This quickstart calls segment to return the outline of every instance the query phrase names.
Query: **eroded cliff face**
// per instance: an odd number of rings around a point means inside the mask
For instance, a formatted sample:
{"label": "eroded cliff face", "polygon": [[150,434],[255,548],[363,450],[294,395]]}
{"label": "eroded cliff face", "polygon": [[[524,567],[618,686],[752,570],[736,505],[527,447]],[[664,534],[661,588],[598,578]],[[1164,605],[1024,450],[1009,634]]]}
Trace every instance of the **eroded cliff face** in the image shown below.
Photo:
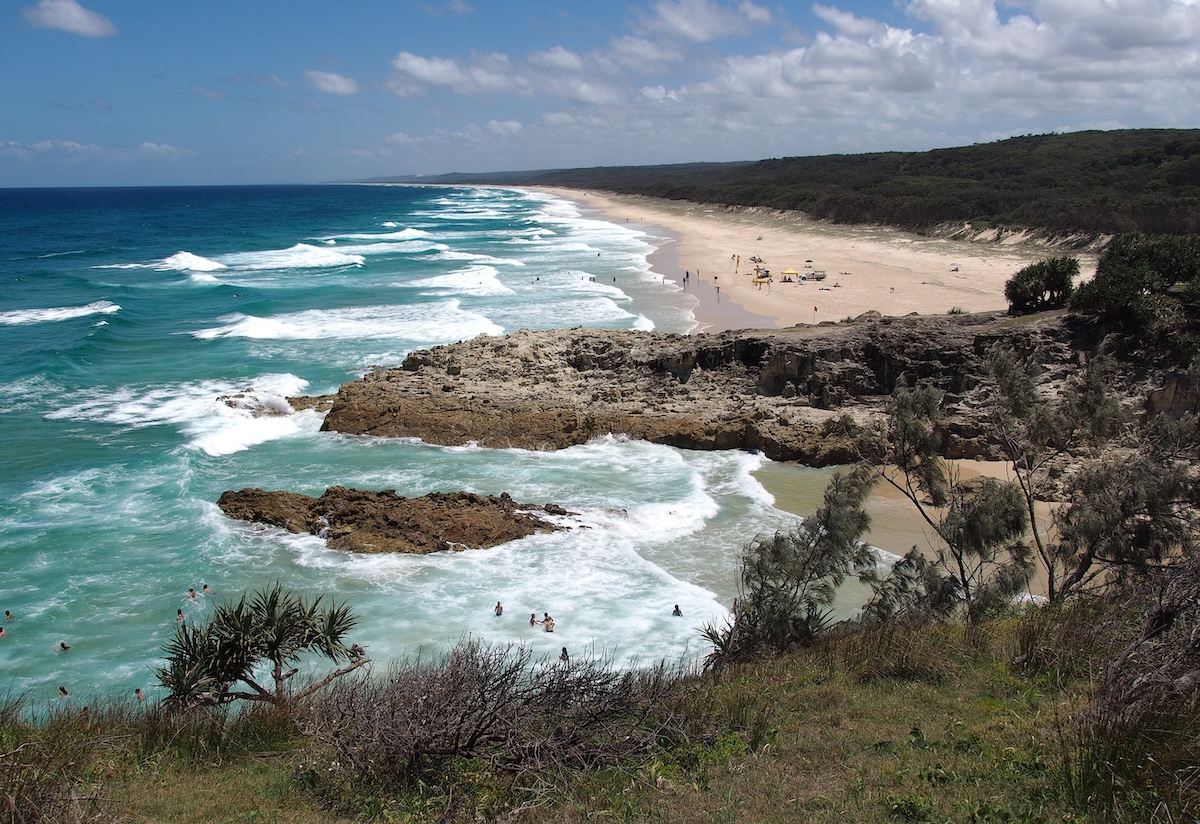
{"label": "eroded cliff face", "polygon": [[1083,330],[1069,326],[1060,315],[1016,320],[1001,314],[892,317],[867,316],[841,324],[683,336],[641,332],[579,329],[519,332],[503,337],[483,337],[413,353],[399,369],[380,370],[341,386],[322,429],[350,434],[416,438],[446,446],[471,442],[498,448],[558,449],[610,433],[691,449],[756,449],[777,460],[792,460],[818,466],[853,461],[854,455],[829,421],[846,412],[861,420],[879,414],[885,398],[899,386],[931,385],[945,392],[948,425],[945,434],[946,457],[989,458],[998,456],[984,418],[983,359],[992,347],[1002,344],[1023,353],[1037,352],[1049,386],[1076,368]]}

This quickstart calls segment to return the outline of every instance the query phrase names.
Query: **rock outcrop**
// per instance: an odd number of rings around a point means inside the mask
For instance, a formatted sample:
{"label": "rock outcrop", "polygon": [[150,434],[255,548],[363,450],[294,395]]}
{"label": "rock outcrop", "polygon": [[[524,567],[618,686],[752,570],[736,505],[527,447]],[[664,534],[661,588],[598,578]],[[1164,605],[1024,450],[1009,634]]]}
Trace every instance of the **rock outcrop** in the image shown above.
{"label": "rock outcrop", "polygon": [[984,415],[983,360],[991,347],[1003,344],[1023,353],[1038,352],[1048,385],[1074,369],[1090,331],[1057,314],[1015,319],[1002,314],[891,317],[866,316],[841,324],[692,335],[585,329],[517,332],[504,337],[481,337],[410,354],[400,368],[378,370],[340,387],[322,428],[343,433],[412,438],[449,446],[470,442],[501,448],[558,449],[610,432],[689,449],[757,449],[774,459],[826,466],[855,458],[834,420],[847,412],[859,420],[879,413],[887,396],[900,386],[932,385],[945,393],[949,424],[945,433],[946,457],[991,458],[998,454]]}
{"label": "rock outcrop", "polygon": [[325,539],[331,548],[364,553],[398,552],[420,554],[445,550],[488,548],[533,534],[562,528],[541,516],[570,514],[554,504],[536,505],[515,503],[508,495],[484,496],[466,492],[433,493],[417,498],[405,498],[390,490],[375,492],[336,487],[328,488],[320,498],[284,491],[269,491],[253,488],[224,492],[217,503],[229,517],[281,527],[295,533],[311,533]]}

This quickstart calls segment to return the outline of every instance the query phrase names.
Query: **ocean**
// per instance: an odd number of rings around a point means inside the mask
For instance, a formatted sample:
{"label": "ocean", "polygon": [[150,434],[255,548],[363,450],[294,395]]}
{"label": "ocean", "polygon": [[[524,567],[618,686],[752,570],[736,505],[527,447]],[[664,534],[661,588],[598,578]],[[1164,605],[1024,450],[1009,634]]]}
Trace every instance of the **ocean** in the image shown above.
{"label": "ocean", "polygon": [[[214,602],[277,581],[296,590],[352,603],[360,623],[351,636],[378,662],[447,649],[465,637],[529,645],[537,655],[595,656],[625,666],[703,657],[702,624],[724,621],[736,591],[738,549],[755,535],[796,525],[752,474],[768,462],[747,452],[691,452],[611,436],[555,453],[434,446],[407,439],[359,438],[321,432],[318,412],[291,412],[285,397],[329,393],[374,367],[396,366],[413,350],[480,335],[572,326],[692,332],[696,301],[671,274],[654,272],[649,256],[667,240],[652,227],[601,220],[553,194],[499,188],[331,185],[327,186],[0,190],[0,444],[0,608],[14,613],[0,642],[0,687],[38,701],[67,686],[74,700],[134,693],[161,698],[153,673],[181,608],[188,621],[202,621]],[[577,528],[484,550],[416,556],[358,556],[330,550],[317,537],[230,521],[214,503],[223,491],[251,486],[317,495],[338,484],[411,496],[456,489],[557,504],[579,513]],[[287,414],[256,417],[219,399],[243,391]],[[528,626],[528,613],[551,613],[558,623],[552,636]],[[216,594],[188,598],[206,583]],[[828,473],[810,470],[817,490]]]}

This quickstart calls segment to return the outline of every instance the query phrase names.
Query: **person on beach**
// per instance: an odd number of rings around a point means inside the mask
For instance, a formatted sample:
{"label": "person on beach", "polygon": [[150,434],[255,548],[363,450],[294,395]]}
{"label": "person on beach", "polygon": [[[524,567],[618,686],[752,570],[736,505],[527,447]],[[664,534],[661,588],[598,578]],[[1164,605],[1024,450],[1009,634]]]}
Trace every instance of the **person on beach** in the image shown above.
{"label": "person on beach", "polygon": [[671,614],[676,617],[682,617],[682,612],[678,604],[676,604]]}
{"label": "person on beach", "polygon": [[555,623],[553,618],[548,613],[544,613],[544,617],[541,622],[544,628],[545,632],[549,633],[554,631],[554,627]]}
{"label": "person on beach", "polygon": [[566,647],[564,645],[561,649],[559,660],[569,664],[569,655]]}
{"label": "person on beach", "polygon": [[503,607],[501,602],[497,600],[494,610],[494,614],[498,617],[502,616],[503,612]]}

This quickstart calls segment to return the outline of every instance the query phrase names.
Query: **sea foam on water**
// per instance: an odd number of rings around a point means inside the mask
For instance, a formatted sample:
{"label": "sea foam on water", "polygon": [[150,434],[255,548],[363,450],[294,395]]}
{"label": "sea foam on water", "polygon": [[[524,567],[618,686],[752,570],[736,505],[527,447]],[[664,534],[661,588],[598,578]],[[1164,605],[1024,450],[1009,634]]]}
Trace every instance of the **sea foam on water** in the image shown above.
{"label": "sea foam on water", "polygon": [[[190,207],[196,191],[96,190],[97,205],[74,198],[41,198],[42,215],[23,214],[20,258],[35,271],[8,291],[0,318],[0,352],[0,378],[8,400],[0,418],[6,471],[0,475],[0,606],[17,615],[0,647],[0,668],[11,691],[52,698],[65,683],[73,696],[110,691],[161,696],[151,676],[181,608],[188,622],[203,622],[217,600],[277,581],[298,591],[351,603],[361,622],[352,635],[377,659],[444,650],[467,636],[531,646],[537,653],[605,656],[624,665],[702,656],[701,625],[724,620],[736,591],[737,549],[756,534],[795,526],[751,475],[765,460],[746,453],[688,452],[611,436],[556,452],[433,446],[409,440],[320,433],[320,412],[290,412],[287,396],[328,393],[371,368],[399,366],[410,351],[485,334],[574,326],[689,332],[695,301],[646,262],[659,240],[642,228],[584,217],[574,204],[548,194],[489,188],[321,186],[214,189],[223,223],[204,223]],[[415,556],[354,555],[333,550],[315,536],[229,520],[214,503],[224,490],[257,487],[317,495],[335,485],[416,495],[462,490],[567,508],[567,529],[488,549]],[[556,617],[553,635],[527,625],[529,612]],[[13,213],[0,189],[0,239]],[[186,591],[206,583],[218,593],[190,599]],[[135,246],[113,247],[111,237],[130,237],[137,226]],[[79,226],[67,241],[51,227]],[[502,619],[491,614],[497,599],[506,605]],[[97,331],[97,315],[113,322]]]}

